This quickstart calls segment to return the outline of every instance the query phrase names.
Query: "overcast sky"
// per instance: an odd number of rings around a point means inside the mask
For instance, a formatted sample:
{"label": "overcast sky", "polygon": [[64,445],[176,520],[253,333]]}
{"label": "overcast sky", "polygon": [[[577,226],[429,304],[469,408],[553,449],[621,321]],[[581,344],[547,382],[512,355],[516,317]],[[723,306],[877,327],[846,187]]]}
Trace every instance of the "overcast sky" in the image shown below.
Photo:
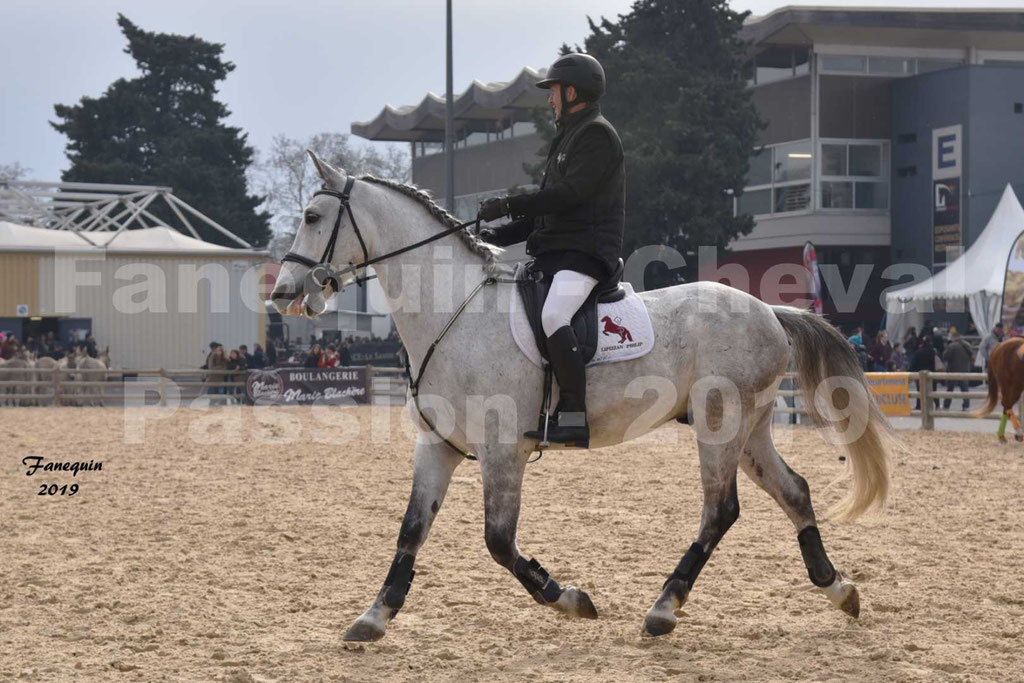
{"label": "overcast sky", "polygon": [[[417,104],[427,92],[444,93],[445,0],[131,0],[3,0],[4,35],[0,43],[0,163],[19,162],[31,168],[31,178],[56,181],[67,164],[64,154],[65,138],[49,127],[54,103],[74,104],[84,95],[99,96],[113,80],[136,74],[115,20],[119,10],[146,30],[196,35],[226,45],[226,57],[238,67],[223,84],[220,96],[232,112],[229,122],[245,130],[256,149],[266,148],[276,133],[300,138],[321,131],[349,132],[350,122],[371,120],[385,105]],[[614,17],[629,10],[633,0],[455,0],[455,93],[461,93],[473,79],[484,81],[509,80],[525,65],[539,68],[553,61],[561,42],[580,43],[588,31],[586,15]],[[1024,8],[1024,0],[898,0],[894,3],[878,0],[816,1],[813,5],[948,7],[982,6]],[[735,0],[732,7],[762,15],[786,3],[773,0]]]}

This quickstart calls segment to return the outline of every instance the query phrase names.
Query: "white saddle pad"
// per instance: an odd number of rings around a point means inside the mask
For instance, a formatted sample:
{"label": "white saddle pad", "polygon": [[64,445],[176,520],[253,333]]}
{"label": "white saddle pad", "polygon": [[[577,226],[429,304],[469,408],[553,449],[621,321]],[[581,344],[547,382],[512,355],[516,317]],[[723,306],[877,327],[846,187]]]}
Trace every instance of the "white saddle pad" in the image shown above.
{"label": "white saddle pad", "polygon": [[[648,311],[644,303],[627,282],[622,282],[622,287],[628,292],[621,301],[598,304],[598,320],[597,349],[594,357],[587,365],[591,365],[635,359],[648,353],[654,345],[654,334]],[[510,308],[510,324],[513,337],[521,351],[536,365],[542,366],[543,362],[520,296],[513,292]]]}

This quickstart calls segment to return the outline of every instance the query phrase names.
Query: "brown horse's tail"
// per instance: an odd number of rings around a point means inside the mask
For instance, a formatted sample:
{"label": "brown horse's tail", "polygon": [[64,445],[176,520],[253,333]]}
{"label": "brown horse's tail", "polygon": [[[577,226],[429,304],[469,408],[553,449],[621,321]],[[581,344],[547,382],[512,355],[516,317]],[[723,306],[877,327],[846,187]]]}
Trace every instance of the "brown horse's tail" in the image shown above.
{"label": "brown horse's tail", "polygon": [[988,392],[985,405],[970,414],[974,417],[983,417],[988,415],[995,407],[998,401],[999,390],[997,378],[990,358],[987,367],[987,376]]}
{"label": "brown horse's tail", "polygon": [[[848,452],[848,469],[852,472],[853,488],[844,499],[828,513],[831,518],[851,521],[873,507],[882,507],[887,499],[890,480],[888,450],[893,437],[891,428],[871,393],[857,356],[842,334],[821,317],[809,312],[786,306],[774,306],[771,308],[792,342],[794,359],[808,408],[818,425],[829,423],[837,427],[845,427],[842,433],[835,433]],[[849,397],[844,407],[835,406],[844,392]],[[841,411],[846,414],[832,418],[833,411]],[[838,392],[839,387],[847,391]]]}

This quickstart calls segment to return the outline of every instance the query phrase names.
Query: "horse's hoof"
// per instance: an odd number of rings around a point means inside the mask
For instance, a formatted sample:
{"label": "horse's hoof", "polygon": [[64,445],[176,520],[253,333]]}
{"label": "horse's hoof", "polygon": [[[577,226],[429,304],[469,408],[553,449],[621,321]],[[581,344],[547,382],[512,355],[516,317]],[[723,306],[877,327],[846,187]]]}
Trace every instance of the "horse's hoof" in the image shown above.
{"label": "horse's hoof", "polygon": [[573,586],[566,586],[557,600],[553,605],[555,609],[570,616],[588,619],[598,619],[598,614],[596,608],[587,593]]}
{"label": "horse's hoof", "polygon": [[371,622],[360,619],[355,622],[346,632],[343,637],[343,641],[354,642],[371,642],[379,640],[386,634],[384,629]]}
{"label": "horse's hoof", "polygon": [[646,637],[658,637],[672,632],[675,628],[677,624],[677,618],[670,612],[656,612],[653,608],[646,616],[642,635]]}
{"label": "horse's hoof", "polygon": [[833,604],[846,614],[855,619],[859,617],[860,610],[859,593],[854,583],[845,578],[838,572],[836,572],[836,577],[831,585],[822,589]]}
{"label": "horse's hoof", "polygon": [[1017,442],[1024,442],[1024,434],[1015,434],[1015,437],[1014,437]]}
{"label": "horse's hoof", "polygon": [[999,442],[1004,444],[1007,443],[1007,439],[1003,435],[999,435],[998,438]]}

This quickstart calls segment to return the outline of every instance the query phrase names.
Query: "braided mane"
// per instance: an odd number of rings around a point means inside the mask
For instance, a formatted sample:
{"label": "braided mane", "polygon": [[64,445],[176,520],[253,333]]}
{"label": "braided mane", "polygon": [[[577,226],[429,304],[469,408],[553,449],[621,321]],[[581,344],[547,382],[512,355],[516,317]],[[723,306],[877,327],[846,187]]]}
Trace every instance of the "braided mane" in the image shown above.
{"label": "braided mane", "polygon": [[[411,198],[424,207],[437,220],[446,228],[454,228],[462,223],[458,219],[433,201],[428,192],[415,186],[369,175],[363,175],[359,179],[375,184],[387,187]],[[467,230],[463,230],[455,233],[467,246],[470,251],[483,257],[485,261],[485,271],[492,272],[500,265],[496,260],[496,256],[503,251],[499,248],[491,245],[479,239]]]}

